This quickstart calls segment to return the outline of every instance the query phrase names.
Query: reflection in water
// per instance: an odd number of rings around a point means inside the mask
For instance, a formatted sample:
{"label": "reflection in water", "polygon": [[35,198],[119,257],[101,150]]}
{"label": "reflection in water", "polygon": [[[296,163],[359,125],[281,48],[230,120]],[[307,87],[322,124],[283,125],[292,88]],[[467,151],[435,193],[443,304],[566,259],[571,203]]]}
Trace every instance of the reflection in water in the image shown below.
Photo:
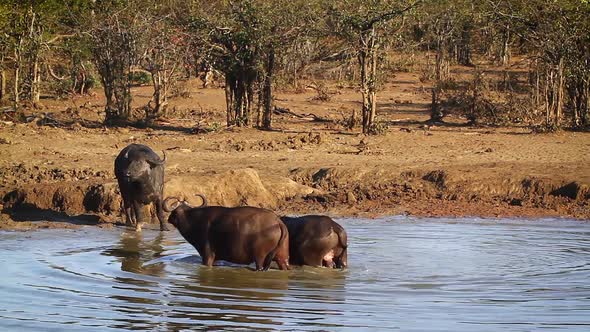
{"label": "reflection in water", "polygon": [[184,308],[184,310],[175,310],[173,317],[201,321],[221,321],[239,323],[235,326],[249,326],[249,324],[270,325],[278,324],[271,319],[280,309],[277,304],[288,288],[288,275],[279,271],[271,271],[267,273],[255,272],[245,268],[235,267],[200,267],[194,269],[194,273],[181,282],[173,282],[174,287],[171,293],[176,301],[171,302],[170,306],[177,308]]}
{"label": "reflection in water", "polygon": [[126,230],[120,236],[118,243],[115,247],[106,249],[102,253],[103,255],[112,256],[119,258],[121,262],[121,271],[158,276],[163,276],[164,264],[152,264],[144,267],[143,263],[159,257],[164,250],[162,243],[164,236],[162,232],[158,233],[152,240],[143,240],[144,233]]}
{"label": "reflection in water", "polygon": [[[144,239],[144,233],[126,230],[120,234],[118,242],[112,247],[102,251],[102,255],[115,257],[120,264],[120,271],[129,273],[113,277],[116,283],[112,287],[118,291],[108,297],[117,301],[112,307],[123,316],[133,317],[137,316],[156,317],[161,315],[161,308],[164,303],[159,298],[149,295],[158,291],[159,282],[144,277],[147,276],[164,276],[164,263],[144,265],[145,262],[158,258],[164,250],[162,243],[165,235],[158,233],[153,239],[149,238]],[[113,327],[134,330],[143,330],[153,328],[157,325],[145,320],[131,318],[111,325]]]}
{"label": "reflection in water", "polygon": [[564,222],[468,221],[455,222],[410,220],[399,218],[393,222],[389,220],[342,220],[349,234],[349,269],[343,271],[331,269],[303,267],[287,271],[254,272],[248,267],[223,265],[210,268],[202,266],[196,251],[175,232],[108,230],[85,228],[78,230],[50,230],[31,233],[0,233],[0,314],[0,330],[98,330],[143,330],[176,331],[186,329],[270,329],[301,330],[378,329],[471,331],[476,330],[502,330],[527,331],[543,328],[578,331],[590,329],[590,225]]}

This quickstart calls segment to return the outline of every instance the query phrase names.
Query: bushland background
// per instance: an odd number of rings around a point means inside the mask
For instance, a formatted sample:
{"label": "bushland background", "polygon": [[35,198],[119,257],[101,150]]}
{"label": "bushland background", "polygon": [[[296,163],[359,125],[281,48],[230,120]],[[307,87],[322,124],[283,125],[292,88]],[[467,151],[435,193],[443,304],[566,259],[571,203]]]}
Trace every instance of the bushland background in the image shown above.
{"label": "bushland background", "polygon": [[6,1],[0,3],[0,194],[3,199],[2,226],[29,225],[26,221],[43,220],[97,223],[119,221],[120,203],[112,169],[114,157],[127,143],[143,143],[168,155],[166,193],[193,199],[192,193],[203,192],[213,204],[262,206],[284,213],[319,213],[372,216],[393,213],[440,216],[566,216],[587,219],[590,215],[589,121],[590,71],[590,5],[587,0],[539,1],[496,0],[482,1],[282,1],[151,1]]}

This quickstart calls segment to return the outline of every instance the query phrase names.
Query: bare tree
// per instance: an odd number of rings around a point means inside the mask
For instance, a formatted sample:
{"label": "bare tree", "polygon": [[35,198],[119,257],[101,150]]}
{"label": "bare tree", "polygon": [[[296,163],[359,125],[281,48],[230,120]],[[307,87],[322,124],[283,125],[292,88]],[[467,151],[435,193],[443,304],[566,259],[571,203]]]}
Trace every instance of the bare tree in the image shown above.
{"label": "bare tree", "polygon": [[257,108],[256,125],[264,129],[272,129],[272,112],[273,81],[277,68],[277,60],[297,39],[310,24],[313,17],[306,14],[310,7],[310,3],[301,0],[289,1],[283,0],[272,2],[261,0],[248,0],[237,2],[220,2],[204,4],[200,13],[200,20],[193,22],[195,33],[205,46],[207,56],[212,60],[212,66],[224,74],[227,111],[227,125],[247,126],[252,124],[253,109]]}
{"label": "bare tree", "polygon": [[257,33],[258,26],[256,20],[256,12],[251,1],[228,3],[217,2],[215,7],[203,5],[198,21],[193,22],[193,31],[204,47],[204,51],[211,60],[211,65],[225,75],[226,119],[227,125],[247,126],[251,124],[251,118],[255,95],[255,84],[260,74],[260,58],[259,37]]}
{"label": "bare tree", "polygon": [[505,21],[510,21],[512,26],[511,33],[517,35],[525,41],[525,45],[534,50],[534,74],[533,94],[543,98],[535,98],[536,106],[544,109],[546,126],[552,128],[559,128],[563,126],[565,111],[569,108],[572,112],[573,126],[588,125],[588,112],[590,71],[588,67],[590,60],[590,51],[588,47],[590,32],[590,24],[587,19],[590,14],[590,3],[582,1],[570,0],[555,1],[549,4],[539,0],[524,2],[514,1],[515,3],[506,10],[494,3],[493,12]]}
{"label": "bare tree", "polygon": [[126,122],[131,114],[131,105],[132,97],[130,89],[130,74],[132,67],[138,62],[137,40],[138,30],[135,14],[128,7],[115,11],[95,12],[93,19],[96,23],[89,32],[92,44],[93,60],[100,76],[106,98],[105,111],[105,122],[110,124]]}
{"label": "bare tree", "polygon": [[143,25],[145,32],[142,37],[142,55],[139,63],[143,69],[150,73],[154,92],[150,101],[146,107],[146,120],[149,124],[154,119],[163,115],[167,109],[170,89],[176,78],[177,72],[187,50],[189,43],[184,41],[185,36],[183,32],[175,28],[171,20],[171,12],[159,12],[145,13]]}
{"label": "bare tree", "polygon": [[360,73],[360,88],[362,96],[362,123],[363,133],[372,133],[374,130],[377,100],[376,93],[376,87],[378,68],[379,50],[381,46],[379,32],[382,25],[402,16],[422,2],[421,0],[408,4],[402,2],[378,1],[367,2],[359,0],[330,4],[328,8],[329,28],[341,38],[353,44],[356,49]]}

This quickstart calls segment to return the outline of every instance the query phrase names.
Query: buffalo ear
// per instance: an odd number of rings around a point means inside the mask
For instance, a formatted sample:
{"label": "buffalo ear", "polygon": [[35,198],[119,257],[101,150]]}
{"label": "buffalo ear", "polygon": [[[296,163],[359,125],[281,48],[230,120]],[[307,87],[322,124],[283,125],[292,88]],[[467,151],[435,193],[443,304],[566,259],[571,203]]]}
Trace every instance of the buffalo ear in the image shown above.
{"label": "buffalo ear", "polygon": [[164,158],[159,158],[161,157],[146,159],[146,160],[150,165],[153,168],[157,166],[164,165],[166,162],[166,152],[162,151],[162,153],[164,156]]}
{"label": "buffalo ear", "polygon": [[186,218],[186,215],[188,207],[186,205],[180,204],[174,211],[177,223],[182,220]]}
{"label": "buffalo ear", "polygon": [[149,164],[151,168],[155,168],[156,167],[164,164],[164,161],[162,161],[148,160],[150,159],[146,160],[148,164]]}
{"label": "buffalo ear", "polygon": [[146,160],[150,165],[153,168],[157,166],[164,165],[166,161],[167,157],[165,151],[161,151],[163,152],[163,158],[152,159],[148,159]]}

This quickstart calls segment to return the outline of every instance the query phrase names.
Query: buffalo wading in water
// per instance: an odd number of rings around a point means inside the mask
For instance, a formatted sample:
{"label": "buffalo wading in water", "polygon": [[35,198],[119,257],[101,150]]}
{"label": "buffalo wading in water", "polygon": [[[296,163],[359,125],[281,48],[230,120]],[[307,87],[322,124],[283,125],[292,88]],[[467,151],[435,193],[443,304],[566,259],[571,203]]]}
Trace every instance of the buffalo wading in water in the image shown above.
{"label": "buffalo wading in water", "polygon": [[289,232],[290,256],[290,263],[293,265],[307,265],[319,267],[323,266],[333,268],[343,268],[347,267],[347,234],[343,227],[327,216],[315,215],[309,215],[300,217],[280,217],[287,227]]}
{"label": "buffalo wading in water", "polygon": [[168,230],[166,225],[162,206],[164,178],[164,167],[166,156],[162,159],[151,149],[147,146],[139,144],[130,144],[121,151],[115,160],[115,175],[117,179],[122,197],[126,220],[126,225],[135,225],[137,231],[141,230],[141,223],[144,219],[143,210],[143,206],[153,203],[155,207],[157,217],[160,223],[160,230]]}
{"label": "buffalo wading in water", "polygon": [[205,197],[199,194],[204,203],[198,207],[193,207],[185,202],[173,197],[166,198],[164,205],[164,210],[171,213],[167,221],[175,226],[188,243],[194,246],[202,258],[202,264],[211,267],[215,261],[220,260],[240,264],[248,264],[255,263],[257,271],[268,270],[273,260],[276,262],[281,270],[289,270],[289,238],[287,228],[273,212],[265,209],[253,207],[234,207],[208,206]]}

